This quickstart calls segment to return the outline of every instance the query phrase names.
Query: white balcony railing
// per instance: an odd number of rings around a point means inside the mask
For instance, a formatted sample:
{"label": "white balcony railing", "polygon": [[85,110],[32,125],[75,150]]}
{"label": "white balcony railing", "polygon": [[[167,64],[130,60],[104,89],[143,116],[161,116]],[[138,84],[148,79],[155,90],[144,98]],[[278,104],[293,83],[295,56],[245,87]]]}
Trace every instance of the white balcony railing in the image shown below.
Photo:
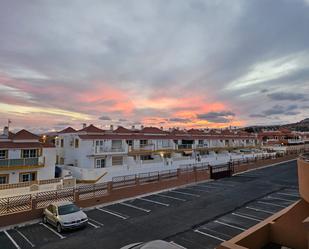
{"label": "white balcony railing", "polygon": [[126,152],[126,148],[124,147],[109,147],[95,146],[94,149],[94,153],[96,154],[113,153],[122,153]]}
{"label": "white balcony railing", "polygon": [[295,144],[304,143],[304,140],[300,139],[288,139],[288,143],[291,144]]}
{"label": "white balcony railing", "polygon": [[136,149],[139,150],[137,149],[142,150],[154,150],[155,148],[154,144],[148,144],[144,145],[140,145],[140,147]]}
{"label": "white balcony railing", "polygon": [[0,159],[0,169],[3,168],[15,167],[26,166],[40,166],[44,164],[45,163],[40,162],[40,161],[38,157],[34,158],[30,158],[12,159]]}

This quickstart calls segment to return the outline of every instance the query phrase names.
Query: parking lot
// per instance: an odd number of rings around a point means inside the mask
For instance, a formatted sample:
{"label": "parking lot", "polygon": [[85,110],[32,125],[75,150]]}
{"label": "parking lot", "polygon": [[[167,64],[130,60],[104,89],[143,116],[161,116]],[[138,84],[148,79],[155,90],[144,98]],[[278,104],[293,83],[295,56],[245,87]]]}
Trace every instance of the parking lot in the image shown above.
{"label": "parking lot", "polygon": [[89,218],[89,223],[86,228],[75,231],[65,232],[60,234],[51,226],[39,223],[16,228],[0,232],[0,241],[1,249],[48,248],[117,248],[133,242],[161,239],[177,244],[184,248],[213,248],[225,240],[229,239],[291,204],[299,199],[297,186],[296,163],[290,162],[273,167],[252,171],[239,175],[214,181],[209,181],[152,194],[108,205],[95,207],[86,211]]}
{"label": "parking lot", "polygon": [[275,213],[288,206],[299,199],[298,191],[294,188],[286,188],[249,203],[248,204],[229,213],[215,219],[202,225],[180,234],[168,238],[168,241],[172,241],[180,245],[185,248],[191,249],[200,249],[213,248],[224,241],[228,240],[260,222]]}

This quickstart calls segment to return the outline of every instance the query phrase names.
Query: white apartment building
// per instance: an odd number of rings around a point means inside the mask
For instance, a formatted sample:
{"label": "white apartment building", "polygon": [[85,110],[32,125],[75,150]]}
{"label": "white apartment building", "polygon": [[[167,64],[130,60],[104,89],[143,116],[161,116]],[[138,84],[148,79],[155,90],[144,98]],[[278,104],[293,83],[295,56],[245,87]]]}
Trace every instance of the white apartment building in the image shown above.
{"label": "white apartment building", "polygon": [[44,143],[40,141],[39,137],[26,130],[21,130],[15,134],[9,131],[8,127],[5,127],[2,135],[0,135],[0,184],[8,184],[32,181],[52,179],[55,177],[55,173],[56,151],[54,145]]}
{"label": "white apartment building", "polygon": [[257,137],[248,133],[227,130],[221,131],[187,130],[189,131],[173,130],[165,131],[161,128],[149,127],[143,127],[139,130],[134,128],[130,129],[119,127],[115,130],[103,130],[91,125],[79,130],[75,130],[69,127],[58,133],[56,138],[57,160],[57,164],[64,169],[70,170],[74,177],[81,180],[96,180],[108,173],[112,173],[113,176],[129,174],[174,168],[182,164],[188,163],[201,162],[206,155],[211,151],[226,150],[232,150],[236,148],[254,147],[258,144]]}

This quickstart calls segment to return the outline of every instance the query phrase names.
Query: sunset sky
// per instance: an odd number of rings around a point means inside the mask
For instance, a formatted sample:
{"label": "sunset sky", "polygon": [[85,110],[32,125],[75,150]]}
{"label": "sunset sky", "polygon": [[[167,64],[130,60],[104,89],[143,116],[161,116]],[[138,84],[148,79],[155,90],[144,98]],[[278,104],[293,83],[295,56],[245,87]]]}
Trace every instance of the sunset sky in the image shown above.
{"label": "sunset sky", "polygon": [[169,0],[132,0],[128,1],[114,0],[53,0],[47,1],[37,0],[29,1],[3,0],[0,9],[0,126],[6,125],[8,119],[12,120],[12,129],[25,128],[36,131],[59,130],[69,126],[80,128],[82,123],[93,124],[103,128],[110,124],[128,126],[148,125],[170,127],[215,127],[275,124],[299,121],[309,116],[309,0],[232,0]]}

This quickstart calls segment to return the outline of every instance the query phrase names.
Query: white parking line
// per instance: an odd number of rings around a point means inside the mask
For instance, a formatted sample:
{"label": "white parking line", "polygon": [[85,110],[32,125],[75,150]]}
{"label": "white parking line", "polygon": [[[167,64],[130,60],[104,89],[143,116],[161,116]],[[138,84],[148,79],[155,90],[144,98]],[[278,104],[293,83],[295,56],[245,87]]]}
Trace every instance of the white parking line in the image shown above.
{"label": "white parking line", "polygon": [[17,249],[22,249],[20,247],[14,239],[10,236],[6,230],[4,230],[4,232],[5,234],[14,245]]}
{"label": "white parking line", "polygon": [[137,199],[141,200],[153,203],[164,206],[171,206],[169,204],[156,201],[144,198],[139,198]]}
{"label": "white parking line", "polygon": [[57,232],[53,229],[47,225],[43,223],[38,223],[41,225],[45,227],[52,232],[57,235],[60,239],[64,239],[66,237]]}
{"label": "white parking line", "polygon": [[211,232],[214,232],[215,234],[219,234],[223,236],[228,238],[229,240],[232,236],[224,234],[224,233],[211,229],[207,227],[203,226],[204,227],[200,227],[204,230],[207,230]]}
{"label": "white parking line", "polygon": [[259,219],[248,216],[240,213],[232,213],[232,215],[240,217],[251,220],[259,222],[263,220],[261,219]]}
{"label": "white parking line", "polygon": [[118,203],[121,205],[132,208],[142,211],[147,212],[147,213],[151,212],[151,210],[142,208],[137,206],[126,203]]}
{"label": "white parking line", "polygon": [[296,202],[294,201],[282,198],[270,196],[267,196],[267,199],[275,199],[289,202]]}
{"label": "white parking line", "polygon": [[23,239],[31,245],[31,247],[35,247],[35,246],[22,232],[16,229],[14,229]]}
{"label": "white parking line", "polygon": [[226,241],[218,237],[212,235],[198,230],[194,230],[194,232],[201,234],[205,236],[213,238],[222,242]]}
{"label": "white parking line", "polygon": [[117,213],[111,211],[101,208],[96,208],[97,210],[107,213],[111,215],[113,215],[119,218],[123,219],[127,219],[129,217],[126,217]]}
{"label": "white parking line", "polygon": [[88,222],[89,226],[90,225],[96,229],[100,227],[101,226],[98,226],[94,224],[89,221]]}
{"label": "white parking line", "polygon": [[174,190],[172,190],[168,192],[170,192],[177,193],[190,196],[199,197],[200,197],[200,195],[188,193]]}
{"label": "white parking line", "polygon": [[273,206],[284,208],[286,207],[286,206],[274,203],[266,202],[262,201],[259,201],[257,202],[263,204]]}
{"label": "white parking line", "polygon": [[182,249],[186,249],[188,248],[184,247],[179,244],[175,243],[174,241],[170,241],[169,243],[178,247]]}
{"label": "white parking line", "polygon": [[286,193],[277,192],[276,194],[282,195],[295,197],[300,198],[300,196],[295,194],[294,196],[294,194]]}
{"label": "white parking line", "polygon": [[209,193],[209,190],[201,189],[202,188],[190,187],[186,187],[186,189],[190,189],[194,191],[206,192]]}
{"label": "white parking line", "polygon": [[270,214],[274,214],[276,212],[273,212],[266,210],[258,208],[257,208],[246,206],[247,209],[251,209],[252,210],[266,213]]}
{"label": "white parking line", "polygon": [[[99,226],[104,226],[104,224],[93,219],[88,217],[88,220],[89,220],[95,223],[101,225]],[[89,223],[90,222],[88,222],[88,223]]]}
{"label": "white parking line", "polygon": [[231,225],[227,223],[216,220],[214,222],[222,225],[230,227],[243,231],[247,230],[243,228],[237,226]]}
{"label": "white parking line", "polygon": [[166,195],[162,194],[157,194],[155,195],[159,196],[172,199],[181,201],[185,201],[184,202],[188,200],[179,198]]}

